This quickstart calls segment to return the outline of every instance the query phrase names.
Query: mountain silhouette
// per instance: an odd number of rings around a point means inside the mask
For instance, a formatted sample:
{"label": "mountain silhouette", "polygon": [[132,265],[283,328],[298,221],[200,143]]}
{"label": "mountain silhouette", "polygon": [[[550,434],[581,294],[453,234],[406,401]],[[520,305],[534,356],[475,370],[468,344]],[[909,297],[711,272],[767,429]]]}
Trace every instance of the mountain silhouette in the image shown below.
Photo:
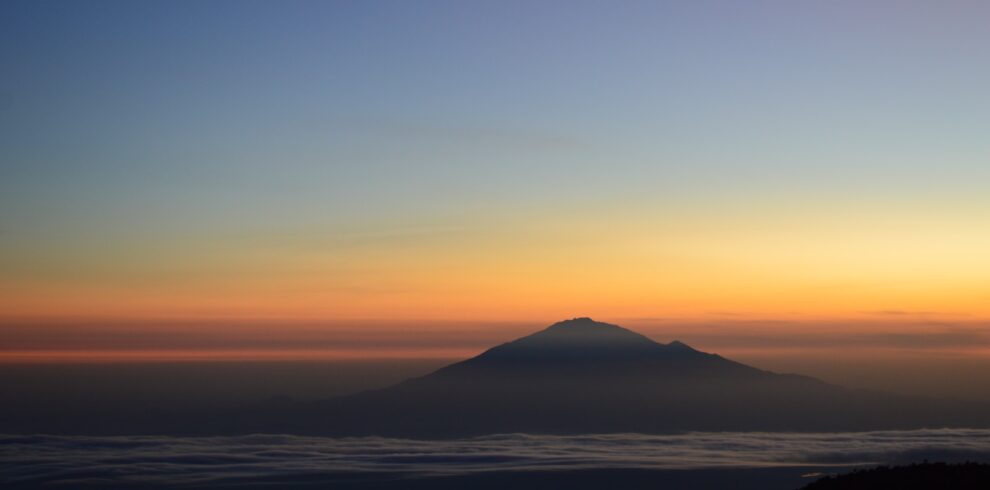
{"label": "mountain silhouette", "polygon": [[128,407],[108,406],[98,410],[35,411],[0,420],[0,431],[8,433],[221,435],[226,434],[279,433],[311,435],[446,438],[502,433],[563,434],[614,433],[664,433],[688,431],[836,431],[954,427],[990,427],[990,407],[983,403],[904,396],[843,388],[806,376],[773,373],[694,349],[683,342],[660,343],[621,327],[582,317],[556,323],[541,331],[492,348],[479,355],[389,387],[331,399],[303,402],[277,398],[237,407],[183,410],[152,406]]}
{"label": "mountain silhouette", "polygon": [[475,357],[384,389],[293,407],[292,416],[284,417],[284,407],[273,409],[272,416],[251,430],[337,435],[371,435],[438,438],[513,432],[571,434],[575,433],[775,430],[813,431],[890,429],[935,426],[987,426],[990,418],[982,405],[845,389],[810,377],[765,371],[694,349],[678,340],[665,345],[621,327],[582,317],[556,323],[541,331],[492,348]]}
{"label": "mountain silhouette", "polygon": [[698,351],[679,341],[664,345],[619,326],[595,321],[588,318],[577,318],[557,323],[539,332],[495,347],[473,358],[445,367],[430,375],[407,383],[420,386],[436,383],[463,383],[470,385],[483,380],[496,383],[507,381],[518,387],[546,382],[569,384],[575,382],[586,384],[590,381],[620,381],[619,376],[631,380],[648,376],[654,379],[676,376],[684,379],[699,376],[759,376],[765,372],[725,359],[719,356]]}

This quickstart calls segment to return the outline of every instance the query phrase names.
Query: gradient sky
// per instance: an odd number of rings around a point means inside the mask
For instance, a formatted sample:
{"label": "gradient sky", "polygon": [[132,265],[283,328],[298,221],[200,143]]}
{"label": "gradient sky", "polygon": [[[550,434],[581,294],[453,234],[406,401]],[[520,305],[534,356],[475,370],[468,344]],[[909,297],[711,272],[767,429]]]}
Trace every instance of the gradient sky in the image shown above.
{"label": "gradient sky", "polygon": [[580,314],[607,320],[664,319],[727,334],[759,320],[763,332],[786,320],[792,333],[841,331],[850,336],[927,333],[932,328],[980,336],[984,353],[990,306],[990,35],[990,5],[978,1],[386,2],[6,2],[0,5],[0,328],[9,350],[61,349],[55,330],[91,339],[104,331],[171,331],[160,322],[231,339],[251,330],[238,321],[267,321],[281,329],[263,338],[303,338],[321,320],[321,331],[343,332],[342,321],[408,342],[427,331],[466,332],[471,321],[543,325]]}

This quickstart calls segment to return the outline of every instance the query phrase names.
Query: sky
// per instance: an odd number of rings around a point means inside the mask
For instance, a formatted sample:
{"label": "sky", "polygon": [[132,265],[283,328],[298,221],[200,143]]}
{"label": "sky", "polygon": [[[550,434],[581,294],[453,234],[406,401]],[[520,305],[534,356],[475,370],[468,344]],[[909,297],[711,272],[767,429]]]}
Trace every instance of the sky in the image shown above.
{"label": "sky", "polygon": [[966,1],[402,2],[112,2],[6,1],[0,5],[0,354],[5,359],[48,359],[70,351],[76,356],[172,358],[298,356],[458,356],[564,318],[587,316],[640,328],[660,339],[686,338],[729,353],[765,349],[837,351],[863,345],[887,351],[990,356],[990,122],[989,5]]}

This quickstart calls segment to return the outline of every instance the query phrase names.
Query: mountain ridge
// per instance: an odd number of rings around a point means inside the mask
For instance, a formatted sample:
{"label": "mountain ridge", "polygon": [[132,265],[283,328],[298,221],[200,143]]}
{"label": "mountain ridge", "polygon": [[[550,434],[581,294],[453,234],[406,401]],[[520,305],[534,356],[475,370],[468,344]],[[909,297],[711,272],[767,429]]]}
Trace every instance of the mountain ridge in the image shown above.
{"label": "mountain ridge", "polygon": [[560,434],[623,432],[658,433],[689,431],[807,431],[867,430],[954,426],[989,426],[990,419],[983,406],[950,404],[939,401],[846,389],[808,376],[770,372],[699,350],[677,340],[664,345],[623,327],[580,317],[551,324],[545,329],[493,347],[476,356],[389,387],[311,404],[311,416],[323,420],[310,430],[333,435],[368,435],[438,438],[517,432]]}
{"label": "mountain ridge", "polygon": [[643,335],[616,325],[595,321],[585,316],[555,323],[544,329],[491,348],[472,358],[442,368],[436,373],[445,373],[472,368],[486,368],[508,373],[522,370],[531,375],[546,373],[557,368],[588,375],[596,368],[619,369],[623,372],[646,368],[645,364],[666,363],[668,369],[691,370],[704,366],[710,369],[756,369],[725,359],[718,355],[698,351],[679,341],[668,344],[659,343]]}

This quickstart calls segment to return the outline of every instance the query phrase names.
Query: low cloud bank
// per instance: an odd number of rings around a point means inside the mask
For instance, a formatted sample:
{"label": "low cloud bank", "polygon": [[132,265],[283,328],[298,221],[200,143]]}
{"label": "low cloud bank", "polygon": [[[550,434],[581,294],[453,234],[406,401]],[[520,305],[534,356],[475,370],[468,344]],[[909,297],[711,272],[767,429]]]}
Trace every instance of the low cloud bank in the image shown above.
{"label": "low cloud bank", "polygon": [[926,459],[946,461],[990,461],[990,430],[960,429],[845,433],[691,433],[675,435],[618,434],[573,436],[511,434],[445,441],[427,441],[378,438],[331,438],[278,435],[253,435],[233,437],[166,437],[0,436],[0,483],[90,483],[204,485],[244,479],[291,480],[295,478],[359,474],[392,475],[404,477],[458,475],[489,471],[570,470],[609,468],[660,469],[740,468],[897,463]]}

